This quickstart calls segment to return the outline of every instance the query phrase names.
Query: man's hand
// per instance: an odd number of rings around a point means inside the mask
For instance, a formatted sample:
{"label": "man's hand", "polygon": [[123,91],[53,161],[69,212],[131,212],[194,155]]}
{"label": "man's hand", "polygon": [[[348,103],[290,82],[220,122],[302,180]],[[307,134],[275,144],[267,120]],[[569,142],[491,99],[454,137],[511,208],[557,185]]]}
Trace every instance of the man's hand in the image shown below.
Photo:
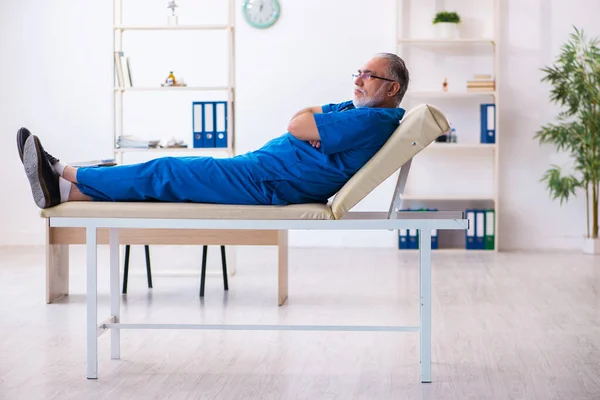
{"label": "man's hand", "polygon": [[293,117],[288,126],[288,132],[299,139],[309,141],[319,141],[320,139],[314,116],[314,113],[322,113],[322,106],[318,106],[316,107],[309,107],[302,110]]}
{"label": "man's hand", "polygon": [[322,143],[318,140],[309,140],[309,142],[313,147],[318,149],[319,147],[320,149],[321,144]]}

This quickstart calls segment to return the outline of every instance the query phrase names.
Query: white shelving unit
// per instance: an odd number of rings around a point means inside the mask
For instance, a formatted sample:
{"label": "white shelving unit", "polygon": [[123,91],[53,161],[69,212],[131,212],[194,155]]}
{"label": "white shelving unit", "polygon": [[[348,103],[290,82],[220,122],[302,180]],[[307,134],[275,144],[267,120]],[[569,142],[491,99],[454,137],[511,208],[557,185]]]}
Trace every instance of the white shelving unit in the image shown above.
{"label": "white shelving unit", "polygon": [[436,92],[432,91],[426,92],[421,92],[417,91],[415,92],[407,92],[406,96],[415,99],[453,99],[470,98],[474,98],[486,96],[497,96],[497,92],[445,92]]}
{"label": "white shelving unit", "polygon": [[[223,2],[227,4],[227,24],[222,24],[130,25],[124,24],[123,17],[123,2],[128,0],[113,0],[113,52],[126,51],[123,36],[126,31],[143,31],[156,32],[179,31],[223,31],[228,33],[228,69],[226,85],[206,86],[162,86],[158,83],[154,86],[136,86],[134,81],[132,87],[113,87],[113,154],[119,164],[123,164],[125,153],[147,153],[147,155],[172,153],[176,155],[187,154],[202,155],[231,156],[235,154],[235,127],[234,123],[235,83],[235,0],[227,0]],[[219,148],[193,148],[193,130],[190,118],[188,132],[182,132],[188,148],[117,148],[117,140],[120,135],[135,135],[135,132],[124,132],[123,128],[124,110],[124,96],[129,92],[167,92],[171,93],[210,92],[223,92],[227,102],[227,147]],[[113,82],[117,82],[116,73],[113,67]]]}
{"label": "white shelving unit", "polygon": [[[499,193],[499,156],[502,133],[498,121],[500,106],[498,89],[500,85],[499,66],[499,0],[484,0],[473,6],[473,2],[457,0],[442,0],[434,2],[423,2],[419,0],[396,0],[397,29],[396,46],[398,55],[404,59],[411,74],[411,83],[401,106],[408,109],[422,103],[432,104],[440,108],[449,118],[451,125],[457,129],[457,143],[434,143],[415,157],[403,199],[403,208],[436,208],[440,210],[452,210],[474,208],[492,208],[495,213],[495,232],[494,251],[498,251],[500,198]],[[471,25],[466,35],[461,34],[459,39],[436,39],[431,21],[437,11],[456,11],[467,24],[477,21],[478,26]],[[479,143],[480,112],[478,108],[481,103],[495,103],[495,144]],[[488,92],[467,92],[466,71],[473,66],[471,78],[475,74],[490,74],[495,82],[495,90]],[[464,249],[465,233],[448,231],[438,241],[440,249]],[[442,84],[446,73],[458,78],[448,81],[448,91],[443,91]],[[455,118],[464,122],[461,126],[455,127]],[[481,71],[481,65],[489,65],[489,69]],[[414,75],[420,75],[421,80],[413,81]],[[490,13],[480,13],[482,7]]]}
{"label": "white shelving unit", "polygon": [[197,87],[183,86],[179,87],[171,86],[167,86],[163,87],[116,87],[112,90],[117,91],[176,91],[174,92],[181,91],[223,91],[231,89],[226,86],[217,86],[209,87],[211,86]]}
{"label": "white shelving unit", "polygon": [[475,44],[492,44],[495,42],[494,39],[484,39],[486,38],[478,39],[409,39],[411,38],[406,39],[400,38],[396,41],[400,44],[431,45],[429,46],[452,45]]}
{"label": "white shelving unit", "polygon": [[234,27],[231,25],[222,25],[216,24],[214,25],[167,25],[163,26],[141,25],[114,25],[114,29],[122,31],[131,30],[226,30]]}
{"label": "white shelving unit", "polygon": [[451,151],[456,150],[493,150],[496,148],[496,144],[474,143],[469,143],[465,144],[461,143],[433,143],[423,150],[425,152],[435,150]]}

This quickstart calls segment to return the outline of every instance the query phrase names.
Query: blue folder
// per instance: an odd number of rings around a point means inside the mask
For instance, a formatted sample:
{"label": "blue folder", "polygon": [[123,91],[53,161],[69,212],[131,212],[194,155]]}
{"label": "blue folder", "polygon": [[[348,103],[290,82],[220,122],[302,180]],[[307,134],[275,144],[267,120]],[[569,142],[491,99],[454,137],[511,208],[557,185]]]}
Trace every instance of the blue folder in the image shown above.
{"label": "blue folder", "polygon": [[408,249],[408,229],[402,228],[404,229],[399,229],[399,236],[398,241],[399,239],[398,248],[401,249]]}
{"label": "blue folder", "polygon": [[496,109],[495,104],[492,103],[480,104],[480,122],[481,126],[480,137],[480,142],[487,144],[492,144],[496,142],[495,138],[496,132]]}
{"label": "blue folder", "polygon": [[431,249],[438,249],[438,234],[437,229],[432,229],[431,236]]}
{"label": "blue folder", "polygon": [[204,102],[192,102],[192,119],[193,141],[193,148],[200,148],[204,147],[204,137],[205,133],[204,128]]}
{"label": "blue folder", "polygon": [[417,229],[410,228],[412,229],[408,229],[408,248],[411,249],[418,249],[419,247],[419,233]]}
{"label": "blue folder", "polygon": [[216,102],[215,109],[216,133],[215,143],[215,147],[220,148],[226,148],[228,143],[227,126],[227,102],[223,101],[221,102]]}
{"label": "blue folder", "polygon": [[475,209],[465,209],[465,215],[469,225],[465,233],[465,248],[468,250],[472,250],[476,248],[475,237]]}
{"label": "blue folder", "polygon": [[481,250],[485,249],[485,210],[481,209],[475,209],[475,249]]}
{"label": "blue folder", "polygon": [[207,148],[215,147],[215,106],[214,102],[204,102],[203,107],[203,111],[202,115],[204,136],[203,137],[203,143],[202,147]]}

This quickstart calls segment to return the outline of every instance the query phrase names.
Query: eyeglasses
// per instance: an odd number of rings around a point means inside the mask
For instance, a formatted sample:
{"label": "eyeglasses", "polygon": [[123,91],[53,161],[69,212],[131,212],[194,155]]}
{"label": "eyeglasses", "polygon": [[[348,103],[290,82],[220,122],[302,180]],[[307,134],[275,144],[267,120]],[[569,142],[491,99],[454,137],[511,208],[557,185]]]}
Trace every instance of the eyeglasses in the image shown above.
{"label": "eyeglasses", "polygon": [[379,79],[392,82],[396,82],[395,80],[382,77],[374,75],[368,72],[358,72],[351,75],[355,78],[355,79],[360,77],[362,79],[367,81],[373,78]]}

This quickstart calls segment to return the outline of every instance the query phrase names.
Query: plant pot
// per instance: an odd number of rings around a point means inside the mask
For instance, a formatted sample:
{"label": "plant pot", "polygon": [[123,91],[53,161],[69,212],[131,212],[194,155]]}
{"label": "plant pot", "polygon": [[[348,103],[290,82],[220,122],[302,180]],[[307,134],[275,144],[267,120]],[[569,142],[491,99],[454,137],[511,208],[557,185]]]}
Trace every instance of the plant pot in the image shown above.
{"label": "plant pot", "polygon": [[434,24],[434,30],[436,39],[459,39],[459,32],[458,27],[456,23],[445,22],[442,22]]}
{"label": "plant pot", "polygon": [[600,238],[592,239],[594,238],[584,238],[583,253],[586,254],[591,254],[596,255],[600,254]]}

